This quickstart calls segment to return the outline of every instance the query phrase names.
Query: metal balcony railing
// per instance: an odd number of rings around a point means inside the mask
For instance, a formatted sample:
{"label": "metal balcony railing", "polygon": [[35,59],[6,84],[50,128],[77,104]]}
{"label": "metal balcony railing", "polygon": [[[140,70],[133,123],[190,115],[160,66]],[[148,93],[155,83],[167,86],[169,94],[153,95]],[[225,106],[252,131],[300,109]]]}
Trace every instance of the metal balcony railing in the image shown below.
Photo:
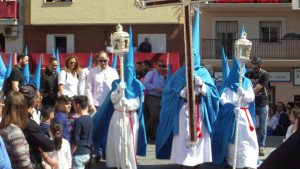
{"label": "metal balcony railing", "polygon": [[[252,43],[252,47],[250,57],[258,57],[263,59],[280,60],[300,60],[300,39],[279,39],[266,41],[261,39],[249,39]],[[222,47],[224,47],[225,55],[227,55],[228,59],[232,59],[234,52],[234,45],[235,39],[203,39],[201,46],[201,55],[203,59],[222,59]]]}

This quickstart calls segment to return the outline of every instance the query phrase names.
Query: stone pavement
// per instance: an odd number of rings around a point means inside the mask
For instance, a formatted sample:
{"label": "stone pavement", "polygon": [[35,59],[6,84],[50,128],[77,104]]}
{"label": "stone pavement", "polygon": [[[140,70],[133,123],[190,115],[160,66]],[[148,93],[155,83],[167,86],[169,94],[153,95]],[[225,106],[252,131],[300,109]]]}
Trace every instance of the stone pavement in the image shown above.
{"label": "stone pavement", "polygon": [[[138,157],[138,169],[181,169],[180,165],[175,164],[169,160],[159,160],[155,158],[155,143],[151,141],[148,145],[148,153],[147,157]],[[269,154],[273,151],[281,144],[284,137],[280,136],[268,136],[266,140],[266,146],[264,152],[265,152],[265,156],[258,158],[262,161],[267,158]],[[199,169],[225,169],[222,167],[215,166],[209,163],[205,163],[207,164],[202,164]],[[93,169],[108,169],[105,165],[105,161],[102,161],[102,162],[94,164]]]}

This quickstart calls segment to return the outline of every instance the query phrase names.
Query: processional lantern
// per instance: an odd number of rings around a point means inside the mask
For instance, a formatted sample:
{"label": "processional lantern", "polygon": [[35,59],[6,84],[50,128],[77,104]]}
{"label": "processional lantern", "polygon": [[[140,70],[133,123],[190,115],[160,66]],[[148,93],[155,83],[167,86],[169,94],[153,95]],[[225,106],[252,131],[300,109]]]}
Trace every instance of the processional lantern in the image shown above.
{"label": "processional lantern", "polygon": [[117,31],[112,34],[111,37],[111,45],[113,49],[113,53],[118,53],[116,54],[125,53],[129,52],[129,44],[130,38],[128,33],[123,31],[123,28],[119,23],[117,27]]}
{"label": "processional lantern", "polygon": [[250,53],[252,45],[252,42],[245,38],[247,38],[247,33],[244,31],[242,34],[241,39],[236,40],[234,45],[235,47],[236,59],[244,63],[248,62],[249,60],[250,62]]}

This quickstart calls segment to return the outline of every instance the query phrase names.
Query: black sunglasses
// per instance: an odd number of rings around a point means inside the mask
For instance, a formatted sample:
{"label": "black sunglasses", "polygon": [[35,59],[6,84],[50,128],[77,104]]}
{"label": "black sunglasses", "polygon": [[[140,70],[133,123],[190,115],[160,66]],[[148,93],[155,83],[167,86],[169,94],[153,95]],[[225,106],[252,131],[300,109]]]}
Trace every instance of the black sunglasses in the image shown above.
{"label": "black sunglasses", "polygon": [[106,63],[108,61],[106,60],[98,60],[98,62],[102,62]]}

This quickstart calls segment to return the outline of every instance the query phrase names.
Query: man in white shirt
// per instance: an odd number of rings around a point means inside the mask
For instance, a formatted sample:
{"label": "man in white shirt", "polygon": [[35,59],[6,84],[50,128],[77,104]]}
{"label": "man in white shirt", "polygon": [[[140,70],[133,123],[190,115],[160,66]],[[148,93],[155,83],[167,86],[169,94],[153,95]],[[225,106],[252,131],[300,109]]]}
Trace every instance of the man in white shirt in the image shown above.
{"label": "man in white shirt", "polygon": [[106,52],[105,51],[101,51],[98,56],[98,66],[95,67],[90,70],[87,80],[86,87],[86,92],[89,102],[89,108],[92,112],[96,112],[96,108],[101,106],[106,97],[110,91],[111,89],[111,85],[114,80],[119,79],[119,78],[118,74],[116,70],[108,66],[108,63],[109,59]]}
{"label": "man in white shirt", "polygon": [[95,56],[92,61],[92,62],[91,66],[85,68],[81,70],[80,74],[79,75],[78,90],[78,95],[85,95],[86,97],[86,88],[87,78],[90,70],[98,65],[98,56]]}

